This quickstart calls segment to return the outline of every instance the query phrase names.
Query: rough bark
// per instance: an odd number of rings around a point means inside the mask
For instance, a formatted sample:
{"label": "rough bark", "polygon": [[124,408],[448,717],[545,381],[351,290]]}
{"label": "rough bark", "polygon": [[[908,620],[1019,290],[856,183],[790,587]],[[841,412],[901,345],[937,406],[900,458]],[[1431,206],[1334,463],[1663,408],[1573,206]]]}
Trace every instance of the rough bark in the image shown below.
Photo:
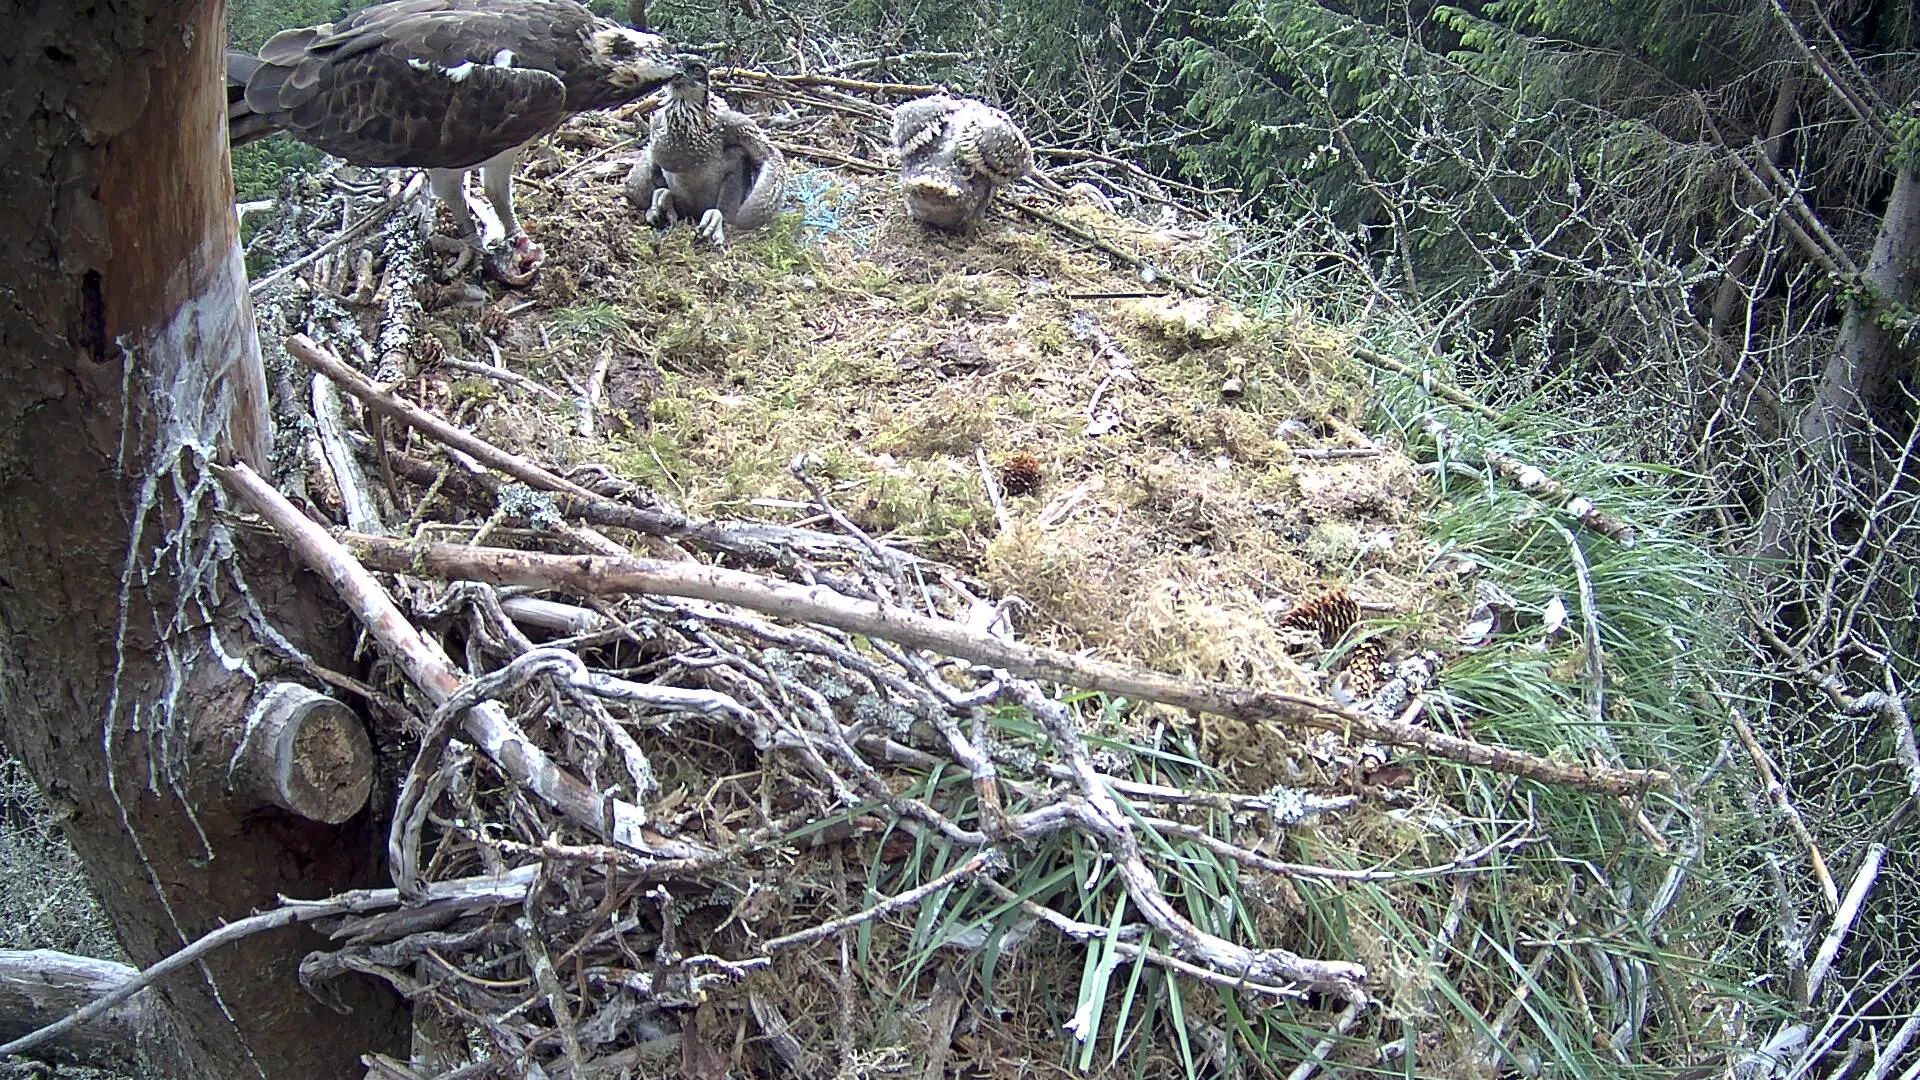
{"label": "rough bark", "polygon": [[[0,738],[26,762],[64,826],[130,959],[141,967],[281,894],[314,897],[370,880],[379,866],[363,817],[338,828],[312,823],[234,792],[226,768],[258,682],[292,669],[266,619],[294,645],[329,661],[345,654],[337,617],[276,552],[228,533],[203,462],[223,452],[258,461],[267,448],[266,397],[238,248],[224,138],[224,3],[219,0],[110,0],[88,5],[11,3],[0,23],[0,188],[10,199],[0,230],[9,258],[0,262]],[[398,1002],[369,983],[348,989],[353,1016],[337,1015],[299,989],[295,967],[318,937],[291,929],[249,940],[156,987],[158,1010],[202,1077],[338,1078],[358,1074],[361,1051],[400,1047],[405,1019]]]}
{"label": "rough bark", "polygon": [[[1916,419],[1908,396],[1920,388],[1920,367],[1911,348],[1903,348],[1897,333],[1881,326],[1881,318],[1911,312],[1920,301],[1920,178],[1913,163],[1906,163],[1896,175],[1867,266],[1860,274],[1866,295],[1850,307],[1808,407],[1798,423],[1799,446],[1808,463],[1780,478],[1767,493],[1754,552],[1761,566],[1792,558],[1803,529],[1820,524],[1808,507],[1810,478],[1826,478],[1843,469],[1877,469],[1871,445],[1875,439],[1900,441]],[[1898,476],[1871,477],[1871,487],[1897,482]]]}

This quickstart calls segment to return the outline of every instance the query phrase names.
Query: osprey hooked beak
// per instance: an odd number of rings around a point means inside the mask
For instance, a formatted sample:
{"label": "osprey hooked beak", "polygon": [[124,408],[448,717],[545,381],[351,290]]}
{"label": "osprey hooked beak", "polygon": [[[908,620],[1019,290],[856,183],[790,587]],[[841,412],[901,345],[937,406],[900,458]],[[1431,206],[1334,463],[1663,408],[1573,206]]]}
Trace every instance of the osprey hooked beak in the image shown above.
{"label": "osprey hooked beak", "polygon": [[591,44],[595,61],[609,71],[608,80],[616,85],[655,88],[677,75],[681,67],[671,55],[668,41],[657,35],[624,27],[610,26],[593,34]]}

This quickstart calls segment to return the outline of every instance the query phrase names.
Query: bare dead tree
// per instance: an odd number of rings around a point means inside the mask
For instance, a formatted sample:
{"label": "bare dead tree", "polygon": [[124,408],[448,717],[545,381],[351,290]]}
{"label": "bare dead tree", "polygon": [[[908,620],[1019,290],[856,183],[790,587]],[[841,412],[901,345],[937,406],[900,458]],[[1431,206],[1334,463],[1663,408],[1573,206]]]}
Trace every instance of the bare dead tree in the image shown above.
{"label": "bare dead tree", "polygon": [[[0,729],[54,806],[130,959],[144,966],[280,895],[319,896],[368,879],[378,866],[364,814],[342,825],[366,798],[365,730],[357,716],[289,680],[304,666],[337,662],[348,644],[283,558],[228,531],[208,465],[219,457],[263,462],[269,440],[265,387],[237,242],[225,145],[222,67],[225,4],[217,0],[122,0],[94,5],[10,5],[0,59],[9,74],[0,90],[0,186],[16,201],[0,230],[14,255],[0,271],[0,651]],[[297,931],[257,937],[159,984],[155,1000],[179,1049],[176,1076],[340,1078],[363,1051],[394,1046],[405,1028],[398,999],[364,981],[344,987],[352,1015],[336,1013],[301,990],[293,974],[309,942]]]}

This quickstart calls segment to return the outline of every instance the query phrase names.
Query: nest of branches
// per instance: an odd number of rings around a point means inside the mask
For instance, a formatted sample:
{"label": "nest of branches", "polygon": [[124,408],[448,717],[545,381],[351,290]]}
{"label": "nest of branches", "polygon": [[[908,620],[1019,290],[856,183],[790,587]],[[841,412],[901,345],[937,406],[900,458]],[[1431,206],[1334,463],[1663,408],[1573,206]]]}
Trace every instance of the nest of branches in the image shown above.
{"label": "nest of branches", "polygon": [[[1278,831],[1358,801],[1352,794],[1295,788],[1248,796],[1135,776],[1137,759],[1089,740],[1107,703],[1011,672],[1077,662],[1013,642],[1002,612],[959,572],[878,542],[838,511],[795,464],[838,533],[784,530],[783,542],[684,521],[600,470],[558,477],[415,412],[302,338],[292,351],[389,416],[400,416],[453,443],[438,470],[403,458],[395,471],[468,511],[448,532],[490,530],[510,547],[409,543],[366,534],[328,535],[244,466],[224,474],[239,497],[341,590],[386,658],[367,695],[393,748],[413,753],[390,816],[393,910],[347,918],[330,927],[342,948],[311,957],[302,973],[316,988],[346,971],[378,975],[460,1034],[449,1049],[485,1045],[484,1061],[515,1075],[608,1075],[649,1062],[714,1060],[814,1074],[835,1056],[875,1046],[867,1008],[873,974],[897,993],[947,978],[988,947],[1012,964],[1037,933],[1103,941],[1113,955],[1269,1002],[1357,1007],[1369,1000],[1364,967],[1250,944],[1200,928],[1169,895],[1168,837],[1185,838],[1270,875],[1344,878],[1353,872],[1289,865],[1261,851]],[[1092,852],[1133,915],[1116,927],[1089,923],[1042,903],[1075,850]],[[592,526],[565,522],[568,513],[772,572],[728,571],[697,559],[628,559]],[[453,463],[471,452],[541,487],[502,483]],[[855,933],[879,954],[856,976],[842,945]],[[981,1067],[994,1063],[994,1039],[967,1039]],[[952,1048],[957,1011],[945,1031],[908,1042]],[[1462,866],[1514,840],[1461,856]],[[1090,664],[1088,683],[1117,675]]]}
{"label": "nest of branches", "polygon": [[[592,454],[620,374],[604,352],[564,395],[505,362],[512,314],[651,287],[628,274],[633,253],[572,244],[531,299],[511,306],[462,281],[434,282],[417,243],[432,214],[418,183],[316,184],[253,239],[253,251],[283,264],[254,285],[274,372],[286,454],[269,480],[238,464],[219,472],[238,505],[327,579],[361,623],[370,669],[308,672],[367,705],[387,783],[374,787],[395,888],[285,906],[275,918],[321,924],[339,945],[309,958],[301,975],[317,993],[349,972],[384,979],[416,1005],[414,1060],[370,1059],[371,1075],[391,1078],[872,1073],[1014,1075],[1057,1055],[1063,1030],[1082,1064],[1127,1053],[1142,1075],[1189,1075],[1204,1060],[1227,1069],[1250,1022],[1298,1033],[1302,1068],[1375,1053],[1340,1040],[1384,1001],[1418,1012],[1419,988],[1396,975],[1430,959],[1389,953],[1332,955],[1319,896],[1363,885],[1423,894],[1447,877],[1464,905],[1466,872],[1541,838],[1524,822],[1431,829],[1412,823],[1407,765],[1417,755],[1617,797],[1668,785],[1663,773],[1574,764],[1460,737],[1422,722],[1432,658],[1385,663],[1376,644],[1355,648],[1340,703],[1311,685],[1219,683],[1219,666],[1170,674],[1062,650],[1059,627],[1029,627],[975,564],[862,527],[808,453],[790,459],[787,479],[808,494],[782,522],[695,519],[604,464],[552,464]],[[733,72],[735,93],[789,106],[770,121],[791,152],[864,173],[880,83]],[[559,135],[525,201],[535,226],[609,234],[615,196],[565,186],[621,169],[619,118],[585,118]],[[1058,429],[1074,444],[1140,423],[1152,396],[1134,376],[1128,343],[1061,311],[1091,360]],[[1204,293],[1187,271],[1196,250],[1117,217],[1104,229],[1036,200],[1021,209],[1140,279]],[[480,436],[470,402],[436,394],[422,370],[447,367],[579,419],[565,438],[535,425],[513,445]],[[1249,791],[1183,728],[1193,713],[1231,722],[1239,747],[1314,744]],[[1272,620],[1323,656],[1353,628],[1358,610],[1342,592]],[[998,471],[971,445],[991,523],[1041,474],[1036,459]],[[1174,305],[1154,309],[1154,336],[1211,344],[1217,322]],[[1337,470],[1382,452],[1365,446],[1265,452]],[[1299,860],[1302,836],[1341,833],[1338,858]],[[1167,191],[1116,161],[1109,189]],[[290,259],[301,238],[320,227],[342,229],[318,250]],[[1247,392],[1238,367],[1209,386],[1229,401]],[[1021,305],[1034,324],[1052,298],[1029,287]],[[819,292],[869,301],[869,284]],[[1225,476],[1210,457],[1185,468]],[[726,406],[724,372],[707,400]]]}
{"label": "nest of branches", "polygon": [[[832,530],[731,528],[690,521],[600,468],[559,475],[463,431],[382,388],[306,338],[294,337],[290,352],[366,405],[369,429],[404,425],[440,447],[437,462],[383,446],[393,494],[413,507],[418,540],[324,529],[244,465],[221,470],[236,496],[340,591],[382,656],[371,682],[325,673],[372,702],[387,750],[412,755],[393,802],[387,851],[396,888],[367,899],[299,907],[342,943],[302,968],[316,990],[347,971],[384,978],[440,1024],[442,1068],[377,1061],[377,1075],[619,1075],[666,1061],[687,1075],[720,1075],[728,1066],[813,1076],[889,1047],[922,1061],[956,1055],[989,1074],[1018,1063],[1049,1028],[1097,1041],[1101,995],[1081,993],[1070,1016],[1043,995],[996,1013],[970,995],[983,955],[1005,981],[1051,945],[1100,951],[1102,979],[1128,967],[1177,1000],[1178,981],[1200,982],[1252,1007],[1343,1011],[1323,1022],[1346,1028],[1373,997],[1362,963],[1306,957],[1279,945],[1300,936],[1295,888],[1446,875],[1533,839],[1516,831],[1418,866],[1360,870],[1295,864],[1277,856],[1289,829],[1366,801],[1352,786],[1291,785],[1256,794],[1208,789],[1197,761],[1110,737],[1122,695],[1262,722],[1291,722],[1616,793],[1663,782],[1659,775],[1576,768],[1304,697],[1186,681],[1018,643],[1001,608],[962,572],[876,540],[835,507],[799,460],[793,468]],[[1219,919],[1179,865],[1196,851],[1247,877],[1228,893],[1246,909]],[[913,1032],[879,1023],[869,1005],[882,994],[928,1003]],[[345,503],[374,502],[350,464],[335,461]],[[438,493],[437,523],[421,518],[428,493]],[[668,557],[628,556],[643,541]]]}

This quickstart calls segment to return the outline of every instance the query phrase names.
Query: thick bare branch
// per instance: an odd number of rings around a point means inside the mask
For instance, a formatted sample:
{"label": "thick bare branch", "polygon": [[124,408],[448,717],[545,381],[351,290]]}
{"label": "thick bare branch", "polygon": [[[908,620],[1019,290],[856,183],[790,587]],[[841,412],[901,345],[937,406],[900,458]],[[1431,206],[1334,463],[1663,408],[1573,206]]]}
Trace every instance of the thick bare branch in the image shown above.
{"label": "thick bare branch", "polygon": [[[0,1038],[15,1039],[61,1020],[139,975],[136,969],[120,963],[46,950],[0,950]],[[68,1027],[59,1037],[51,1037],[35,1048],[33,1056],[47,1061],[132,1072],[139,1067],[138,1045],[143,1034],[158,1019],[150,1014],[152,993],[143,991],[98,1014],[92,1022]]]}
{"label": "thick bare branch", "polygon": [[696,564],[589,556],[565,556],[444,544],[413,545],[383,537],[346,533],[343,538],[365,565],[389,571],[567,590],[586,596],[631,593],[677,596],[726,603],[789,619],[821,623],[913,647],[932,650],[1034,678],[1230,717],[1252,724],[1284,723],[1337,732],[1392,745],[1416,748],[1437,757],[1563,786],[1617,795],[1671,786],[1671,777],[1662,771],[1584,767],[1375,717],[1302,695],[1181,679],[1156,672],[1008,641],[955,622],[845,596],[820,586],[802,586],[744,572]]}

